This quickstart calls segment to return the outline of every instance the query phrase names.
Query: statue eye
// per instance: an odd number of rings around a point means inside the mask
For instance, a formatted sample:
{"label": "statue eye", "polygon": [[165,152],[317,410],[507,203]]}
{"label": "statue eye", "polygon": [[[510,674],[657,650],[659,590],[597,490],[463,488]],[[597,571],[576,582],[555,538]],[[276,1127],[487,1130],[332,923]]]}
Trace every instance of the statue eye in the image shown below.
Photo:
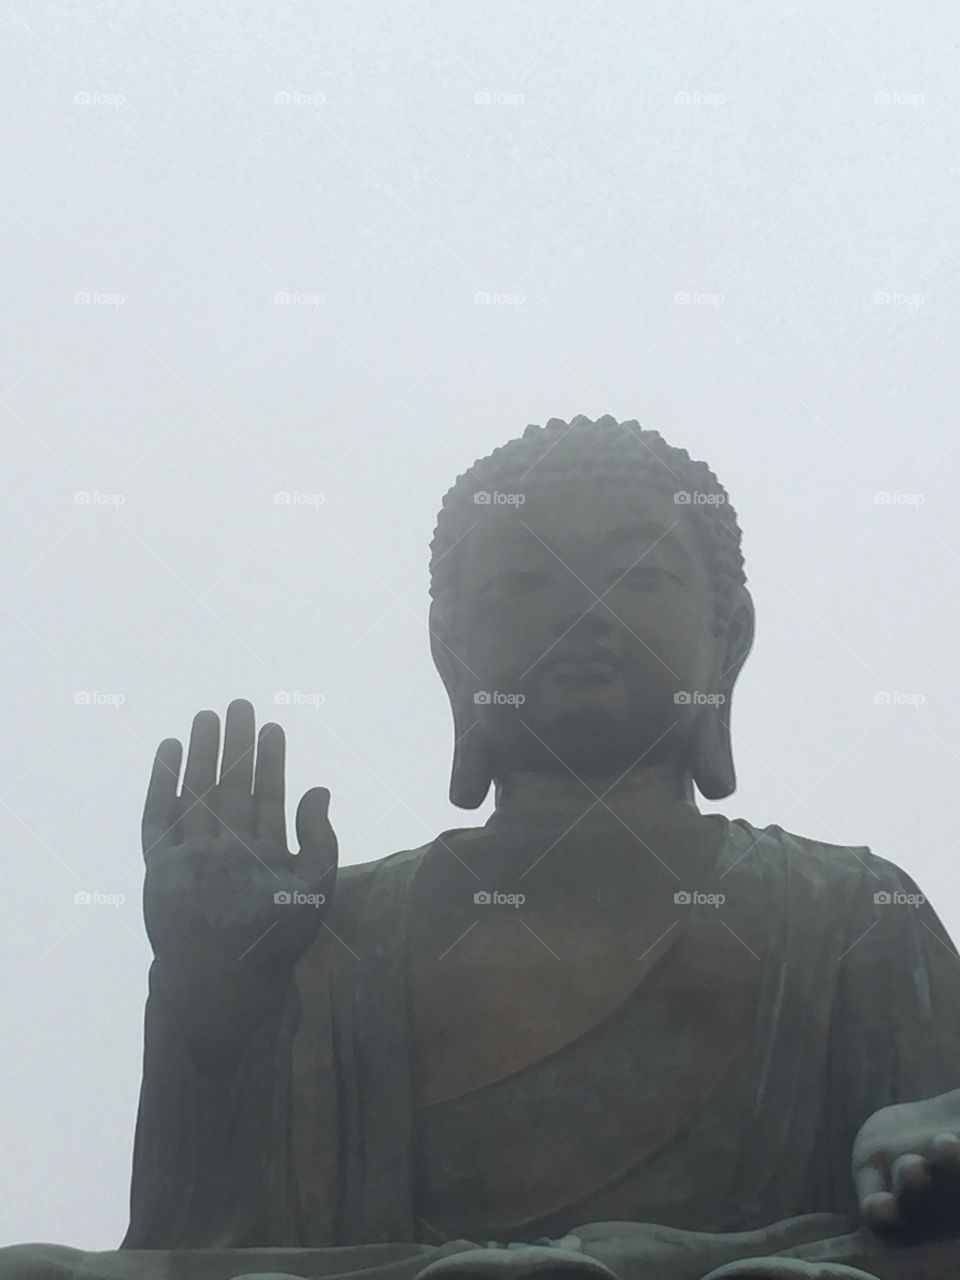
{"label": "statue eye", "polygon": [[623,585],[634,590],[643,591],[653,591],[673,583],[682,585],[679,578],[668,570],[658,567],[639,564],[633,566],[624,573],[612,575],[613,581],[618,585]]}

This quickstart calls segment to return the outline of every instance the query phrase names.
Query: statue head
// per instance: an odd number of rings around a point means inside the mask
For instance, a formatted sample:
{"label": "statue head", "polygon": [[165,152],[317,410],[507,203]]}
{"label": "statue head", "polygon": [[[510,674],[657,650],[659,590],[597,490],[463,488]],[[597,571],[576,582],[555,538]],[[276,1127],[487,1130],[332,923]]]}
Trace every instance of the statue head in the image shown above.
{"label": "statue head", "polygon": [[582,780],[620,775],[638,766],[660,765],[690,793],[694,782],[705,797],[719,800],[736,789],[729,724],[734,684],[752,644],[755,614],[744,576],[740,530],[725,491],[708,467],[633,421],[579,417],[532,426],[462,474],[444,498],[431,548],[431,648],[453,708],[455,743],[450,798],[463,809],[483,803],[491,785],[519,772],[565,770]]}

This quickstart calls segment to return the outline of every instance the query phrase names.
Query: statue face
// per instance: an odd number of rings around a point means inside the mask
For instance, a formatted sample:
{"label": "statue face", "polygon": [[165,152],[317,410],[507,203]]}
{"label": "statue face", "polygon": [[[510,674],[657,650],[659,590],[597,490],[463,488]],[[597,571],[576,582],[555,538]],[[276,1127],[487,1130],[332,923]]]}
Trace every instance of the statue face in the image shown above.
{"label": "statue face", "polygon": [[617,492],[587,481],[529,495],[522,505],[478,505],[478,523],[464,539],[460,581],[460,612],[463,628],[455,649],[462,661],[453,664],[464,705],[470,702],[490,747],[498,778],[523,769],[565,768],[581,776],[672,759],[683,765],[693,724],[706,705],[704,695],[715,695],[726,644],[711,634],[713,598],[688,506],[674,505],[670,495]]}

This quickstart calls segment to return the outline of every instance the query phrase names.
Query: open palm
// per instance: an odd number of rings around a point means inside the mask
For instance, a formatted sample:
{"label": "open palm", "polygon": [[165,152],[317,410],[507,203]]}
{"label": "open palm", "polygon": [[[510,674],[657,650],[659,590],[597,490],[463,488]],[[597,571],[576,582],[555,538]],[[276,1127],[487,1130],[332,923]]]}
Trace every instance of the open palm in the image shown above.
{"label": "open palm", "polygon": [[288,969],[316,937],[333,892],[337,862],[337,841],[327,816],[329,792],[320,786],[305,792],[295,816],[299,853],[288,851],[284,810],[284,734],[278,725],[266,724],[256,738],[253,707],[244,700],[234,700],[227,709],[218,777],[220,722],[214,711],[199,711],[193,722],[182,788],[177,791],[183,747],[177,739],[164,739],[157,750],[143,814],[142,838],[145,861],[144,914],[147,931],[158,960],[201,978],[203,971]]}

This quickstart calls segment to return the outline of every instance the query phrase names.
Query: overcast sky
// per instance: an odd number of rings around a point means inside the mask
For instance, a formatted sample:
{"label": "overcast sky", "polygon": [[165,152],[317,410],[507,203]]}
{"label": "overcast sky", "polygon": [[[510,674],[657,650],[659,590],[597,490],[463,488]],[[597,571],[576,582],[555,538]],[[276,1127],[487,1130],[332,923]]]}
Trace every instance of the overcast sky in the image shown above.
{"label": "overcast sky", "polygon": [[[957,10],[950,0],[889,8],[832,0],[598,0],[196,4],[4,0],[1,21],[4,287],[0,375],[4,470],[2,647],[7,681],[2,794],[3,1145],[0,1244],[34,1239],[113,1248],[125,1230],[149,950],[140,919],[139,815],[155,742],[188,733],[192,713],[244,695],[288,730],[288,809],[309,785],[326,784],[345,862],[375,858],[484,818],[446,802],[452,725],[426,641],[427,550],[441,496],[461,471],[529,423],[581,413],[638,419],[713,466],[739,512],[759,631],[733,710],[740,789],[722,811],[837,843],[867,844],[914,875],[957,937],[958,515]],[[278,505],[277,491],[319,497]]]}

